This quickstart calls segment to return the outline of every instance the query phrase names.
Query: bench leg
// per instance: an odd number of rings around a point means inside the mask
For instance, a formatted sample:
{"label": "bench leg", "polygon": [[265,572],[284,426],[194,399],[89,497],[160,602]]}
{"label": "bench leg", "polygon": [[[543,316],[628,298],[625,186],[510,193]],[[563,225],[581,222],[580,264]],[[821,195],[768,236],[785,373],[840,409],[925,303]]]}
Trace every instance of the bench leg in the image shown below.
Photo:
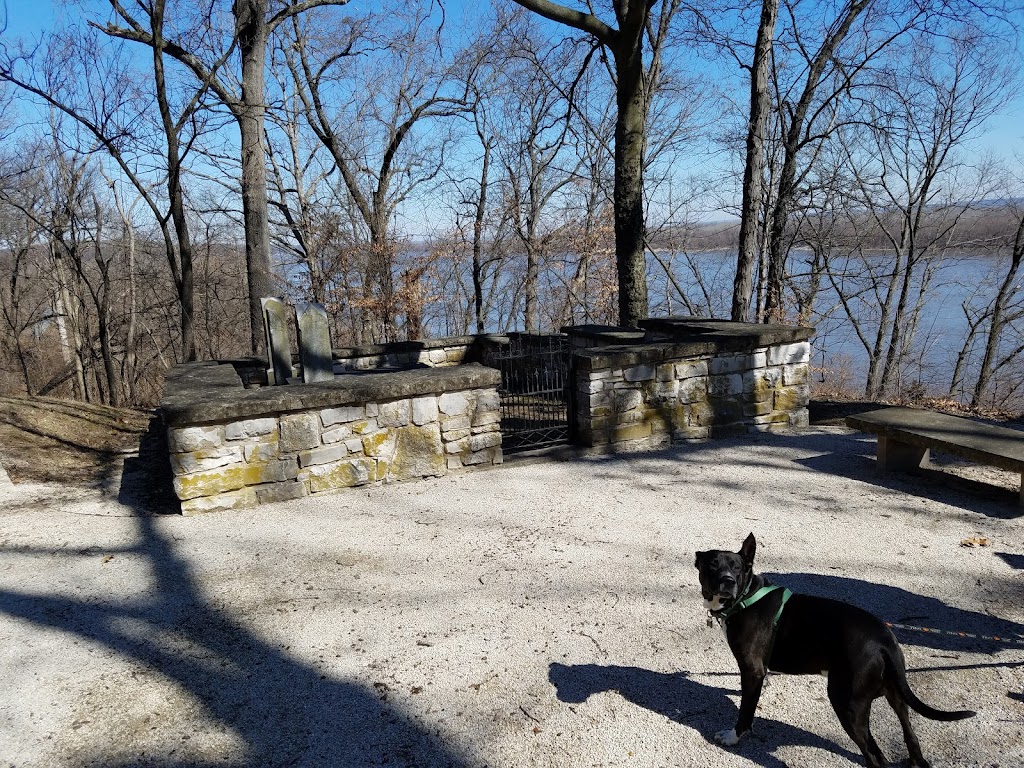
{"label": "bench leg", "polygon": [[928,455],[928,449],[897,441],[883,435],[879,435],[877,443],[877,458],[878,466],[881,471],[894,471],[915,469],[927,463]]}

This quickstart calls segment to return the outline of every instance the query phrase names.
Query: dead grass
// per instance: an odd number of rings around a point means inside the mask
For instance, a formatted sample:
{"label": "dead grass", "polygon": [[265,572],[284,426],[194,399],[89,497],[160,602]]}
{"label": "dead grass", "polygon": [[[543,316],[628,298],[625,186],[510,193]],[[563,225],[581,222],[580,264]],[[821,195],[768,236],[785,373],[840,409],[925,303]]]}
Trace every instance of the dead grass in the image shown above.
{"label": "dead grass", "polygon": [[141,437],[147,430],[151,416],[151,412],[134,409],[124,409],[50,398],[0,397],[0,460],[14,482],[60,482],[75,485],[98,486],[115,471],[126,455],[134,453],[138,448]]}

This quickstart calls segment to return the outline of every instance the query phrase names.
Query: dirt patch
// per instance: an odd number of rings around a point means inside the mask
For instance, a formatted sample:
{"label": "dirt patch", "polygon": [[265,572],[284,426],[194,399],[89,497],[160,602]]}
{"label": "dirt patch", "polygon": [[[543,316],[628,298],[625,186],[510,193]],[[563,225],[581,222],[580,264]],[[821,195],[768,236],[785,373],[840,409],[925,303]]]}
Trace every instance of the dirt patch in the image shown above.
{"label": "dirt patch", "polygon": [[153,415],[150,411],[117,408],[50,398],[0,397],[0,461],[14,482],[58,482],[75,485],[94,486],[101,485],[114,473],[119,471],[124,458],[138,452],[141,437],[147,432]]}

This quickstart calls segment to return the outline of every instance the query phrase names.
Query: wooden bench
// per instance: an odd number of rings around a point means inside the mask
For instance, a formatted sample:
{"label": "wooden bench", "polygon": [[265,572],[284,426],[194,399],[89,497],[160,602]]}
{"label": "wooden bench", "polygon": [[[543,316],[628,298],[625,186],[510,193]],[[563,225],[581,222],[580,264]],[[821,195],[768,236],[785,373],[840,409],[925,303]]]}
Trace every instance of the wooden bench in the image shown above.
{"label": "wooden bench", "polygon": [[913,469],[922,465],[931,449],[959,456],[974,462],[993,466],[1022,474],[1020,503],[1024,507],[1024,431],[991,425],[968,419],[930,411],[899,407],[890,407],[846,417],[846,425],[857,430],[878,434],[877,459],[881,471]]}

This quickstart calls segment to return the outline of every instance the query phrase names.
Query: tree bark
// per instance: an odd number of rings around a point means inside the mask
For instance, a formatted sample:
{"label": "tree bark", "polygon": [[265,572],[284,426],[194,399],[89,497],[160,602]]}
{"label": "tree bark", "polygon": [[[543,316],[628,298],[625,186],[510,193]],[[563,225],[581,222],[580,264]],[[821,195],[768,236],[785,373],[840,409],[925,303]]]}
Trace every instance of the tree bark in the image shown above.
{"label": "tree bark", "polygon": [[808,63],[808,73],[801,95],[790,115],[790,123],[783,140],[783,161],[774,209],[771,213],[771,223],[768,242],[768,273],[764,307],[762,317],[763,322],[782,321],[785,315],[782,295],[788,249],[784,244],[786,226],[795,201],[797,186],[797,162],[799,153],[806,143],[802,139],[811,105],[821,81],[838,48],[849,34],[855,20],[867,9],[873,0],[852,0],[846,8],[844,16]]}
{"label": "tree bark", "polygon": [[[157,0],[152,7],[154,78],[155,90],[167,147],[166,151],[168,175],[167,188],[171,215],[178,247],[178,268],[175,281],[179,302],[183,357],[185,361],[193,361],[197,359],[194,322],[194,294],[193,255],[189,228],[184,209],[184,196],[181,179],[182,173],[178,127],[172,117],[168,98],[163,57],[163,29],[165,0]],[[168,253],[169,261],[174,262],[173,253]],[[168,249],[174,250],[168,242]]]}
{"label": "tree bark", "polygon": [[769,72],[780,0],[763,0],[762,10],[751,69],[749,122],[746,143],[746,156],[742,192],[742,203],[737,268],[735,277],[731,316],[734,321],[749,321],[754,269],[758,261],[758,235],[760,230],[758,219],[761,209],[764,187],[763,176],[765,160],[764,145],[771,103],[768,87]]}
{"label": "tree bark", "polygon": [[617,76],[616,93],[618,112],[615,131],[615,160],[614,195],[616,264],[619,282],[619,325],[635,328],[648,313],[648,296],[646,275],[643,164],[644,160],[647,105],[643,85],[643,66],[641,46],[643,26],[631,31],[637,37],[632,44],[625,44],[615,54]]}
{"label": "tree bark", "polygon": [[472,258],[472,276],[474,296],[474,308],[477,334],[485,333],[484,299],[483,292],[483,261],[482,257],[483,237],[483,231],[485,220],[489,178],[490,157],[492,146],[491,142],[478,128],[478,132],[483,148],[483,154],[479,187],[479,193],[475,209],[473,229]]}
{"label": "tree bark", "polygon": [[270,248],[266,159],[264,139],[266,45],[271,33],[282,22],[308,10],[327,5],[345,5],[349,0],[306,0],[286,5],[269,17],[269,0],[235,0],[232,9],[234,31],[241,62],[241,90],[236,95],[226,82],[218,78],[217,72],[232,52],[230,47],[214,62],[203,62],[194,51],[187,50],[174,40],[159,40],[136,20],[118,0],[110,0],[116,15],[129,25],[124,27],[111,23],[97,26],[110,36],[158,47],[192,71],[205,88],[209,88],[232,113],[239,125],[241,150],[241,192],[249,298],[250,336],[252,351],[259,355],[264,349],[261,297],[274,295]]}
{"label": "tree bark", "polygon": [[274,295],[270,254],[266,162],[264,139],[265,62],[268,29],[266,19],[269,0],[236,0],[233,7],[242,67],[241,95],[236,110],[241,146],[241,191],[243,222],[246,239],[246,265],[249,293],[251,345],[254,352],[261,352],[264,344],[261,298]]}

